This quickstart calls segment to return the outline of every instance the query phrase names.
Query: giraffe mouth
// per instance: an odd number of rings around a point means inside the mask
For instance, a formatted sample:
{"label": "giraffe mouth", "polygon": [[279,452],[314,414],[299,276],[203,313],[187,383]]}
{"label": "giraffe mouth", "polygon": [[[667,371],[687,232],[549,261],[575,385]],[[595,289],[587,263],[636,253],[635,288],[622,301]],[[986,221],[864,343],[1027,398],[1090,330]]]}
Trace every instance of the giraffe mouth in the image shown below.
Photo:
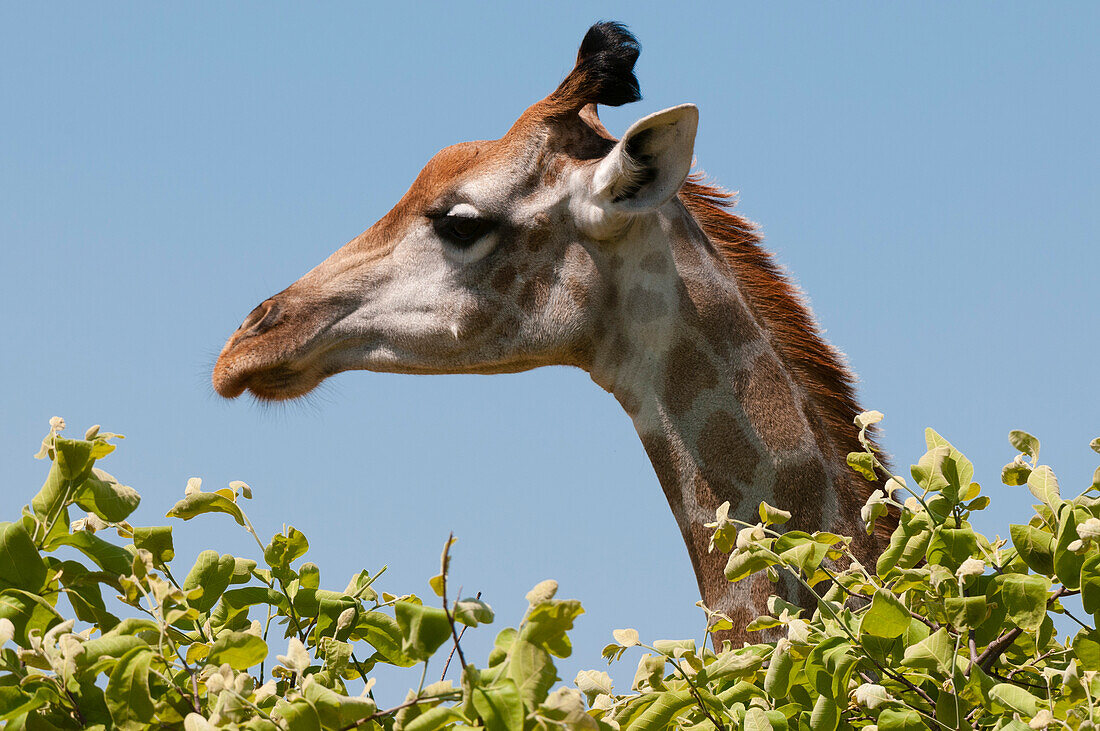
{"label": "giraffe mouth", "polygon": [[335,362],[333,351],[338,349],[338,343],[325,336],[328,327],[320,328],[303,342],[287,332],[258,333],[247,329],[247,322],[228,340],[215,365],[212,375],[212,384],[218,395],[230,399],[237,398],[247,390],[257,399],[263,401],[285,401],[305,396],[316,388],[328,377],[344,369]]}
{"label": "giraffe mouth", "polygon": [[285,360],[266,364],[258,363],[252,358],[236,358],[229,360],[223,354],[215,367],[212,379],[215,391],[224,398],[233,399],[247,391],[259,401],[287,401],[305,396],[319,386],[321,382],[336,371],[324,367],[317,359],[312,358],[306,363],[297,363]]}

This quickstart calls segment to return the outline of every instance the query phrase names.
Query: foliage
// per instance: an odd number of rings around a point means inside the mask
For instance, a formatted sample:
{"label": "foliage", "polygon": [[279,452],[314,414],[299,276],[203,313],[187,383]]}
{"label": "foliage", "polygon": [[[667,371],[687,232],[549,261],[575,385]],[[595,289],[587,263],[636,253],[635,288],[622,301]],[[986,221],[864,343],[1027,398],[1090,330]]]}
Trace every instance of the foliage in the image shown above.
{"label": "foliage", "polygon": [[[768,613],[749,624],[761,642],[711,650],[706,639],[643,641],[634,629],[616,630],[603,655],[610,662],[641,651],[631,691],[617,693],[607,672],[585,671],[561,688],[553,660],[572,654],[567,632],[583,610],[577,601],[556,599],[557,583],[544,581],[526,595],[530,606],[516,627],[501,630],[483,667],[467,661],[460,642],[466,629],[493,622],[493,611],[478,597],[448,600],[447,584],[452,538],[444,546],[440,574],[428,581],[440,606],[428,606],[418,596],[383,593],[373,586],[385,569],[353,575],[344,590],[323,589],[304,534],[290,526],[264,545],[242,507],[252,490],[241,481],[208,493],[195,478],[167,516],[184,520],[223,512],[255,538],[263,561],[203,551],[180,582],[173,571],[173,526],[134,527],[126,520],[138,505],[139,494],[96,466],[120,437],[91,428],[83,440],[62,438],[63,422],[55,418],[38,455],[52,461],[45,483],[17,522],[0,523],[0,719],[9,729],[74,728],[409,729],[748,729],[1093,728],[1100,718],[1100,632],[1068,611],[1062,600],[1076,594],[1094,623],[1100,612],[1100,468],[1084,494],[1065,500],[1052,469],[1038,463],[1039,440],[1021,431],[1009,435],[1020,454],[1001,473],[1007,486],[1026,486],[1040,502],[1031,520],[1011,527],[1012,544],[976,533],[969,517],[988,506],[967,459],[933,430],[927,432],[928,451],[911,470],[914,487],[896,474],[863,507],[868,529],[889,510],[900,511],[900,524],[875,568],[854,561],[847,536],[780,530],[790,513],[762,503],[756,525],[732,520],[725,504],[715,516],[713,549],[729,553],[726,576],[737,582],[763,570],[774,581],[797,582],[818,596],[812,612],[772,596]],[[379,664],[408,668],[421,679],[404,702],[389,710],[377,707],[369,674]],[[856,420],[866,450],[849,456],[850,465],[871,480],[888,474],[865,435],[882,414],[868,411]],[[1058,639],[1052,616],[1062,614],[1082,627],[1065,646]],[[728,617],[705,608],[708,635],[732,628]],[[446,676],[453,657],[457,679],[426,683],[430,661]],[[111,612],[115,606],[134,610],[122,619]],[[70,522],[74,506],[86,515]]]}

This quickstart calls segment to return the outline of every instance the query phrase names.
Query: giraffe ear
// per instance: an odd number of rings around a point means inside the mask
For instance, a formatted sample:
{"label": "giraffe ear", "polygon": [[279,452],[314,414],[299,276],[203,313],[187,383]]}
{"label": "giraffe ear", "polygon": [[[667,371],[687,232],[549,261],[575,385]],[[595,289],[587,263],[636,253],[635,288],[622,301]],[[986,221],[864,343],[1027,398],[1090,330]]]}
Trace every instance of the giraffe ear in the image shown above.
{"label": "giraffe ear", "polygon": [[640,213],[654,210],[676,195],[688,175],[692,163],[694,142],[698,120],[698,108],[691,104],[684,104],[646,116],[633,124],[605,158],[598,164],[592,180],[592,191],[600,206],[626,213]]}

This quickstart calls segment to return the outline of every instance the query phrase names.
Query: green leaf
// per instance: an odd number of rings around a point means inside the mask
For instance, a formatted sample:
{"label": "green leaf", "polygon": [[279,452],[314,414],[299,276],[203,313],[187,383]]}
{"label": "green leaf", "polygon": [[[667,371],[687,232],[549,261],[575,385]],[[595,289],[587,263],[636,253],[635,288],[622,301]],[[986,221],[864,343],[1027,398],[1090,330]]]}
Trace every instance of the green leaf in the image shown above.
{"label": "green leaf", "polygon": [[[467,720],[460,712],[451,706],[440,705],[424,711],[416,717],[401,724],[402,731],[435,731],[449,727],[456,722],[460,723]],[[463,728],[458,725],[451,728]]]}
{"label": "green leaf", "polygon": [[319,578],[320,570],[318,566],[312,562],[305,562],[298,569],[299,586],[304,589],[315,589],[319,588],[320,582]]}
{"label": "green leaf", "polygon": [[1013,545],[1026,564],[1034,571],[1039,574],[1050,575],[1054,574],[1054,536],[1047,531],[1028,525],[1012,524],[1009,529]]}
{"label": "green leaf", "polygon": [[726,579],[731,582],[738,582],[773,565],[775,562],[766,551],[753,547],[745,549],[738,549],[731,554],[724,569]]}
{"label": "green leaf", "polygon": [[1008,619],[1012,624],[1030,632],[1037,631],[1047,616],[1047,593],[1050,587],[1050,580],[1046,577],[1034,575],[1011,574],[1004,577],[1001,587],[1001,592]]}
{"label": "green leaf", "polygon": [[989,690],[989,697],[993,702],[1007,710],[1014,711],[1029,717],[1034,716],[1042,705],[1040,699],[1021,687],[1007,683],[997,683]]}
{"label": "green leaf", "polygon": [[954,643],[946,628],[941,628],[920,642],[905,649],[903,658],[900,664],[904,667],[922,668],[941,672],[948,672],[953,666]]}
{"label": "green leaf", "polygon": [[48,702],[48,697],[44,692],[27,693],[14,686],[0,686],[0,723],[14,719],[43,706]]}
{"label": "green leaf", "polygon": [[909,627],[911,619],[909,611],[898,597],[891,592],[879,589],[875,591],[871,604],[863,616],[860,627],[861,634],[869,634],[874,636],[890,638],[901,636]]}
{"label": "green leaf", "polygon": [[533,708],[543,702],[557,677],[556,672],[550,653],[542,646],[525,640],[517,639],[512,645],[509,654],[511,660],[508,669],[508,674],[525,704]]}
{"label": "green leaf", "polygon": [[553,600],[538,604],[531,608],[517,639],[545,647],[553,655],[564,658],[571,654],[571,646],[567,633],[573,626],[574,620],[584,612],[579,601],[573,600]]}
{"label": "green leaf", "polygon": [[296,560],[305,554],[308,550],[309,544],[304,535],[292,526],[287,529],[286,534],[276,534],[265,548],[264,553],[265,562],[274,570],[285,570]]}
{"label": "green leaf", "polygon": [[1082,629],[1073,640],[1072,649],[1084,671],[1100,671],[1100,631],[1096,630]]}
{"label": "green leaf", "polygon": [[325,669],[339,672],[343,670],[349,663],[352,651],[351,643],[335,640],[330,637],[323,637],[321,643],[321,647]]}
{"label": "green leaf", "polygon": [[231,580],[232,584],[248,583],[253,577],[253,571],[257,565],[256,560],[235,557],[235,563],[233,576]]}
{"label": "green leaf", "polygon": [[176,503],[166,516],[188,520],[202,514],[209,513],[224,513],[230,515],[241,526],[245,525],[244,517],[240,509],[232,500],[213,492],[194,492]]}
{"label": "green leaf", "polygon": [[877,726],[880,731],[923,731],[928,728],[922,721],[920,715],[915,711],[909,708],[887,708],[880,713],[877,720]]}
{"label": "green leaf", "polygon": [[1061,523],[1054,552],[1054,567],[1056,576],[1068,590],[1077,590],[1080,585],[1081,571],[1084,561],[1084,556],[1069,550],[1069,546],[1078,539],[1076,511],[1071,509],[1065,509],[1060,511],[1059,515]]}
{"label": "green leaf", "polygon": [[675,726],[672,720],[694,705],[695,699],[686,689],[676,691],[664,691],[656,694],[656,699],[627,727],[633,731],[664,731]]}
{"label": "green leaf", "polygon": [[362,639],[375,648],[379,657],[389,663],[403,667],[408,667],[415,664],[417,659],[409,656],[402,651],[403,641],[402,629],[396,620],[381,612],[375,611],[361,613],[351,634],[351,639]]}
{"label": "green leaf", "polygon": [[316,710],[323,728],[330,729],[342,729],[350,727],[357,722],[370,716],[378,710],[374,701],[367,697],[351,697],[343,695],[323,686],[318,682],[309,682],[304,686],[303,694]]}
{"label": "green leaf", "polygon": [[948,447],[948,453],[943,462],[942,469],[943,475],[948,484],[942,488],[943,495],[953,502],[957,502],[963,499],[970,489],[974,473],[973,464],[949,442],[929,427],[926,431],[926,443],[929,449]]}
{"label": "green leaf", "polygon": [[235,611],[259,604],[268,604],[285,609],[286,601],[282,594],[277,590],[264,586],[250,586],[226,591],[221,596],[221,600],[228,609]]}
{"label": "green leaf", "polygon": [[134,528],[132,538],[136,548],[147,550],[152,554],[154,564],[162,566],[174,559],[174,550],[171,526],[159,526],[155,527],[142,527]]}
{"label": "green leaf", "polygon": [[235,566],[235,559],[228,554],[219,555],[216,551],[206,550],[199,554],[194,565],[183,582],[182,587],[185,593],[200,587],[204,590],[201,597],[189,600],[189,604],[200,611],[207,611],[214,605],[229,585]]}
{"label": "green leaf", "polygon": [[1027,482],[1030,492],[1038,499],[1052,508],[1056,508],[1061,502],[1059,486],[1056,478],[1051,468],[1045,465],[1041,465],[1033,470],[1028,477]]}
{"label": "green leaf", "polygon": [[450,626],[445,611],[439,608],[428,607],[410,602],[400,601],[395,604],[395,617],[402,636],[402,653],[409,657],[419,660],[427,660],[445,642],[451,637]]}
{"label": "green leaf", "polygon": [[687,654],[697,654],[696,644],[694,639],[682,639],[680,640],[655,640],[652,644],[653,648],[659,653],[668,657],[678,659]]}
{"label": "green leaf", "polygon": [[514,683],[508,680],[504,680],[488,688],[474,688],[471,696],[473,705],[479,717],[483,720],[488,731],[513,731],[524,728],[524,708],[519,692]]}
{"label": "green leaf", "polygon": [[794,659],[790,652],[790,642],[785,638],[780,638],[777,642],[771,656],[764,680],[763,686],[765,691],[770,697],[780,699],[785,698],[790,691],[792,680],[792,671],[794,667]]}
{"label": "green leaf", "polygon": [[73,484],[80,484],[90,473],[95,460],[93,456],[93,443],[89,441],[58,438],[55,443],[56,453],[56,463],[60,468],[61,476]]}
{"label": "green leaf", "polygon": [[549,691],[557,677],[551,656],[568,657],[572,650],[567,633],[573,626],[574,620],[584,611],[576,600],[549,600],[532,606],[521,629],[512,640],[508,651],[510,656],[509,675],[525,704],[530,707],[534,707],[546,700]]}
{"label": "green leaf", "polygon": [[70,546],[80,551],[107,572],[120,576],[131,575],[133,555],[123,548],[107,541],[87,531],[78,531],[71,534],[63,536],[53,541],[53,547],[64,545]]}
{"label": "green leaf", "polygon": [[810,722],[810,727],[815,731],[835,731],[838,726],[840,718],[840,712],[836,704],[832,698],[826,695],[821,695],[816,699],[811,713]]}
{"label": "green leaf", "polygon": [[494,618],[494,612],[488,604],[477,598],[466,598],[455,602],[453,614],[455,620],[469,627],[475,627],[479,624],[490,624]]}
{"label": "green leaf", "polygon": [[1090,448],[1096,453],[1100,454],[1100,436],[1091,440],[1090,444]]}
{"label": "green leaf", "polygon": [[52,564],[51,568],[60,572],[60,581],[66,589],[66,595],[78,619],[98,626],[101,632],[107,632],[119,623],[119,619],[107,611],[100,589],[100,582],[110,583],[106,576],[97,572],[90,572],[81,563],[74,561],[63,561]]}
{"label": "green leaf", "polygon": [[59,464],[55,461],[51,466],[44,484],[32,500],[31,505],[33,513],[39,520],[46,522],[55,518],[61,510],[61,506],[65,503],[69,481],[63,475]]}
{"label": "green leaf", "polygon": [[935,492],[947,487],[949,483],[943,472],[944,462],[952,450],[949,446],[944,445],[931,448],[920,459],[917,465],[911,465],[911,474],[919,485],[928,492]]}
{"label": "green leaf", "polygon": [[1004,484],[1008,486],[1018,486],[1025,485],[1032,471],[1030,466],[1021,462],[1010,462],[1003,467],[1001,473],[1001,479]]}
{"label": "green leaf", "polygon": [[149,686],[149,672],[153,654],[149,647],[137,647],[122,657],[110,674],[106,690],[106,700],[111,717],[117,725],[126,728],[138,728],[153,719],[155,709]]}
{"label": "green leaf", "polygon": [[1022,430],[1013,430],[1009,432],[1008,438],[1013,447],[1020,452],[1029,456],[1034,460],[1038,458],[1040,447],[1040,443],[1038,439],[1032,435]]}
{"label": "green leaf", "polygon": [[874,468],[874,459],[873,455],[867,452],[858,452],[852,451],[847,456],[847,464],[854,470],[860,474],[867,480],[873,482],[879,479]]}
{"label": "green leaf", "polygon": [[138,492],[131,487],[119,484],[113,476],[101,470],[93,468],[92,473],[83,481],[75,492],[73,498],[77,505],[86,511],[95,514],[107,522],[116,523],[123,521],[136,509],[141,500]]}
{"label": "green leaf", "polygon": [[780,555],[784,562],[797,568],[807,577],[812,577],[828,553],[828,546],[813,541],[809,541],[783,551]]}
{"label": "green leaf", "polygon": [[241,671],[258,664],[266,658],[268,653],[268,646],[261,637],[245,632],[226,630],[219,633],[212,646],[206,663],[216,665],[227,663],[235,670]]}
{"label": "green leaf", "polygon": [[762,522],[766,525],[774,525],[786,523],[791,517],[791,513],[772,506],[765,502],[761,502],[758,509],[759,515]]}
{"label": "green leaf", "polygon": [[149,646],[144,640],[132,634],[112,634],[90,640],[83,644],[84,651],[78,658],[78,664],[83,668],[89,667],[102,658],[120,658],[135,648],[140,647],[148,648]]}
{"label": "green leaf", "polygon": [[36,630],[41,634],[62,620],[56,610],[41,597],[18,589],[0,589],[0,618],[7,619],[13,623],[15,630],[15,640],[22,647],[30,647],[28,636],[31,631]]}
{"label": "green leaf", "polygon": [[976,535],[971,527],[957,528],[949,528],[939,525],[933,532],[927,548],[927,559],[929,564],[946,566],[953,572],[958,569],[963,562],[978,552]]}
{"label": "green leaf", "polygon": [[1084,610],[1090,614],[1095,615],[1100,614],[1100,554],[1094,553],[1086,557],[1082,565],[1081,576],[1081,599]]}
{"label": "green leaf", "polygon": [[741,727],[742,731],[770,731],[774,728],[767,715],[761,708],[754,706],[747,709],[743,723]]}
{"label": "green leaf", "polygon": [[910,569],[925,559],[927,547],[932,535],[930,515],[925,511],[916,514],[904,511],[898,527],[892,535],[890,544],[877,561],[877,572],[883,577],[893,568]]}
{"label": "green leaf", "polygon": [[281,699],[277,702],[275,709],[285,722],[287,727],[288,731],[321,731],[322,728],[319,715],[313,704],[304,698],[300,698],[290,703]]}
{"label": "green leaf", "polygon": [[964,629],[975,628],[985,621],[988,615],[987,599],[983,596],[955,598],[951,597],[944,600],[946,613],[948,622],[958,629]]}
{"label": "green leaf", "polygon": [[37,592],[43,588],[46,580],[46,566],[34,543],[21,522],[15,523],[0,523],[0,588],[11,587]]}

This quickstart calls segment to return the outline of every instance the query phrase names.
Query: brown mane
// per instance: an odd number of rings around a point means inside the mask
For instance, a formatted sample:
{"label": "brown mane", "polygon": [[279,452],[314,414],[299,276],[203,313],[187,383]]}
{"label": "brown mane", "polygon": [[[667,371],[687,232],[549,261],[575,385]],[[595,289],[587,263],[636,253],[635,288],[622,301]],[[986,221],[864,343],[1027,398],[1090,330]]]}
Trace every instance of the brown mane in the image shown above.
{"label": "brown mane", "polygon": [[[773,342],[781,357],[808,392],[836,452],[832,457],[840,463],[841,474],[849,477],[849,485],[855,486],[860,500],[841,501],[841,510],[854,520],[862,504],[882,482],[869,483],[845,465],[848,452],[863,450],[858,440],[854,419],[862,410],[855,399],[855,378],[844,362],[843,356],[824,339],[805,302],[804,295],[783,271],[770,252],[763,248],[756,225],[731,211],[736,203],[736,195],[704,183],[702,174],[695,173],[681,187],[680,198],[716,249],[731,266],[741,290],[766,329],[774,335]],[[876,523],[875,538],[887,542],[897,522],[893,513]],[[852,494],[840,488],[840,497]]]}

